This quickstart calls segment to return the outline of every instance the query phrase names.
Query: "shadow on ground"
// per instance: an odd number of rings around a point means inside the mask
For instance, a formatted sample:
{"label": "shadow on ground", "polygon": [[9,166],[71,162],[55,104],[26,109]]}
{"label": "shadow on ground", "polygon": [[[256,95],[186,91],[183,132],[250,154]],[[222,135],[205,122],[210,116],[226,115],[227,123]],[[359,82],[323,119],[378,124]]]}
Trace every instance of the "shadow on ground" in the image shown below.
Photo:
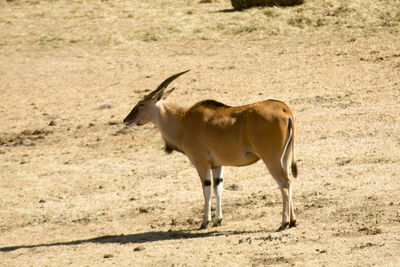
{"label": "shadow on ground", "polygon": [[185,231],[181,230],[177,231],[173,231],[161,231],[149,232],[127,235],[110,235],[86,239],[63,242],[45,243],[41,244],[29,245],[24,245],[4,247],[0,248],[0,251],[4,252],[8,252],[13,251],[18,249],[29,248],[49,247],[58,246],[69,246],[78,245],[86,243],[98,243],[102,244],[113,243],[125,244],[134,243],[143,243],[160,241],[180,239],[185,239],[204,238],[213,236],[232,235],[237,235],[254,233],[259,231],[220,231],[198,232]]}

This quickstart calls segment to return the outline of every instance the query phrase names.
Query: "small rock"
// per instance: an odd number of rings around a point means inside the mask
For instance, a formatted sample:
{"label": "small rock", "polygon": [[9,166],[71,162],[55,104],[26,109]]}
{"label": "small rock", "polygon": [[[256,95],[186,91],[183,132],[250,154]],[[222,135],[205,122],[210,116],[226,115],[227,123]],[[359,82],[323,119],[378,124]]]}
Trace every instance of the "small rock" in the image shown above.
{"label": "small rock", "polygon": [[145,247],[143,246],[139,246],[135,248],[134,249],[135,253],[136,252],[145,250]]}
{"label": "small rock", "polygon": [[235,184],[232,184],[228,186],[227,189],[228,190],[235,191],[239,191],[240,189],[240,187],[239,186]]}
{"label": "small rock", "polygon": [[114,256],[111,254],[104,254],[103,258],[111,258]]}
{"label": "small rock", "polygon": [[[140,93],[150,92],[150,89],[146,89],[142,90],[134,90],[135,93],[139,93],[142,94]],[[149,77],[151,77],[150,75]]]}
{"label": "small rock", "polygon": [[139,210],[140,213],[148,213],[149,211],[149,209],[144,207],[140,207]]}
{"label": "small rock", "polygon": [[116,133],[112,135],[116,136],[120,134],[127,134],[130,132],[126,129],[128,128],[125,128],[121,129],[115,132]]}
{"label": "small rock", "polygon": [[56,121],[53,120],[49,122],[49,126],[56,126],[57,125]]}
{"label": "small rock", "polygon": [[41,200],[40,198],[39,203],[46,203],[46,201],[42,199]]}
{"label": "small rock", "polygon": [[335,159],[337,160],[337,165],[340,166],[344,166],[351,163],[352,161],[351,159],[339,158]]}
{"label": "small rock", "polygon": [[12,145],[15,146],[27,146],[28,144],[25,140],[21,140],[16,142]]}
{"label": "small rock", "polygon": [[109,120],[108,125],[113,126],[113,125],[117,125],[120,123],[116,121],[110,121]]}
{"label": "small rock", "polygon": [[114,108],[114,105],[110,104],[105,104],[100,106],[97,108],[101,110],[102,109],[110,109]]}

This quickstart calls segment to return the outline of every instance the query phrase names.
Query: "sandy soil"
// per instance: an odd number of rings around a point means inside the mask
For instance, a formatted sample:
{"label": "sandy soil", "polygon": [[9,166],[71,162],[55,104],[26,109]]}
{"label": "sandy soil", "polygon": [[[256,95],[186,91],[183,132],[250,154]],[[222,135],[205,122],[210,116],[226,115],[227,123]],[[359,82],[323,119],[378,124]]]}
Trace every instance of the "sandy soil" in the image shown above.
{"label": "sandy soil", "polygon": [[[238,12],[232,10],[229,1],[187,1],[173,0],[151,1],[0,1],[0,266],[211,266],[223,264],[231,266],[295,265],[304,266],[400,266],[400,119],[400,3],[396,1],[328,1],[310,0],[301,6],[286,8],[273,7],[255,8]],[[223,202],[224,221],[222,226],[200,230],[203,200],[200,181],[189,161],[182,154],[165,155],[160,135],[152,125],[126,128],[120,123],[147,88],[152,89],[168,76],[187,69],[193,70],[173,82],[177,89],[168,99],[189,106],[203,99],[212,98],[230,105],[238,105],[270,98],[279,99],[287,103],[297,114],[298,132],[296,151],[300,174],[294,181],[294,201],[298,222],[297,228],[276,232],[281,220],[281,197],[277,186],[262,163],[240,168],[226,167]]]}

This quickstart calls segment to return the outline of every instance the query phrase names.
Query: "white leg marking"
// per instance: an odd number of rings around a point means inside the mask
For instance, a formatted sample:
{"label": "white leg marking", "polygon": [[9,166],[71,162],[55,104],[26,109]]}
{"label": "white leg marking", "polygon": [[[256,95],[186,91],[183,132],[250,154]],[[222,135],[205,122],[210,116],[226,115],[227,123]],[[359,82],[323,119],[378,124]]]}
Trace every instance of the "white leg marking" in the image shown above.
{"label": "white leg marking", "polygon": [[204,215],[202,227],[203,226],[205,227],[211,220],[211,185],[205,186],[203,183],[203,193],[205,201],[204,210]]}
{"label": "white leg marking", "polygon": [[290,206],[289,193],[289,189],[282,186],[280,188],[282,196],[283,207],[282,216],[282,225],[287,224],[289,223],[290,213]]}
{"label": "white leg marking", "polygon": [[214,192],[216,199],[216,214],[217,220],[216,224],[220,224],[222,220],[222,201],[223,183],[223,179],[222,181],[223,175],[223,168],[222,166],[211,170],[212,171],[214,180]]}
{"label": "white leg marking", "polygon": [[292,185],[290,185],[289,189],[289,193],[290,209],[290,222],[291,224],[293,223],[294,225],[290,225],[292,226],[291,227],[295,226],[296,218],[294,211],[293,205],[292,194]]}
{"label": "white leg marking", "polygon": [[206,228],[208,224],[211,220],[211,190],[210,167],[206,164],[199,162],[194,159],[191,159],[192,162],[194,166],[195,166],[200,178],[202,185],[204,200],[204,208],[203,221],[201,225],[201,228]]}

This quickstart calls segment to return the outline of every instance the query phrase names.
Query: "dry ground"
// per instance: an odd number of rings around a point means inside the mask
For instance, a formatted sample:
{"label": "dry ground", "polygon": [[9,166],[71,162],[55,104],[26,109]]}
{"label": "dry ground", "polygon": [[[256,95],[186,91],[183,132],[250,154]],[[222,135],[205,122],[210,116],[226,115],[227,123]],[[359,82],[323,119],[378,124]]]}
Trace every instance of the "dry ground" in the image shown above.
{"label": "dry ground", "polygon": [[[0,7],[0,266],[95,266],[106,265],[129,266],[210,266],[224,264],[231,266],[273,265],[328,266],[400,266],[400,121],[400,2],[395,0],[337,1],[308,0],[304,5],[290,8],[267,7],[235,12],[228,1],[169,0],[115,1],[2,1]],[[226,169],[223,204],[224,220],[221,227],[198,230],[201,220],[203,199],[199,178],[187,159],[180,154],[164,155],[161,138],[153,126],[126,128],[120,122],[147,88],[154,88],[167,76],[186,69],[193,69],[173,83],[177,88],[169,100],[189,105],[206,98],[212,98],[230,105],[237,105],[274,97],[288,103],[297,114],[298,134],[296,151],[301,175],[294,181],[294,201],[299,224],[297,228],[275,233],[280,223],[281,194],[262,163],[247,167]]]}

